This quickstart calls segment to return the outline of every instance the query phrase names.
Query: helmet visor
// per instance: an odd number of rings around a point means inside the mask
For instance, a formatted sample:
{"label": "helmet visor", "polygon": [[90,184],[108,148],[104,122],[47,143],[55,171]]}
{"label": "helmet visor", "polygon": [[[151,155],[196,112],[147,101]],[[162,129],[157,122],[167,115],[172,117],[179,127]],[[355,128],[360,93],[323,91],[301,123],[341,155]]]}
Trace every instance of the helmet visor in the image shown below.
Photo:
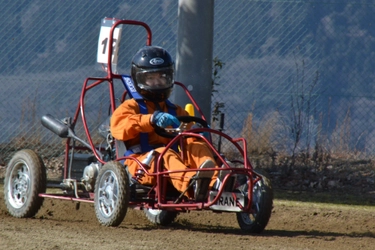
{"label": "helmet visor", "polygon": [[173,74],[173,69],[169,68],[165,68],[161,69],[156,69],[150,70],[152,69],[142,70],[138,71],[136,74],[138,85],[141,89],[154,90],[170,88],[173,84],[174,83]]}

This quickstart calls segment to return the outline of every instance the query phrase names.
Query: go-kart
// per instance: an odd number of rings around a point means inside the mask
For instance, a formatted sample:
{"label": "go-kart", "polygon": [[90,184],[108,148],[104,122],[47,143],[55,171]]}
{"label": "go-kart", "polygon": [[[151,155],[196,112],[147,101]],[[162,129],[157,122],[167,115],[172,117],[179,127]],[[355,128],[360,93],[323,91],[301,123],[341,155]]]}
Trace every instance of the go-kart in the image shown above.
{"label": "go-kart", "polygon": [[[41,157],[34,150],[24,149],[16,152],[7,166],[4,184],[5,203],[10,215],[21,218],[34,217],[41,207],[45,198],[49,198],[72,201],[93,203],[97,219],[103,226],[117,226],[124,220],[128,208],[143,210],[148,220],[155,224],[165,226],[173,222],[179,213],[208,210],[219,213],[224,212],[236,213],[238,223],[241,229],[248,233],[261,233],[270,219],[273,202],[273,195],[270,181],[262,171],[254,169],[248,157],[245,138],[232,138],[219,129],[210,128],[202,112],[187,88],[180,81],[174,84],[183,89],[200,117],[194,115],[177,118],[181,121],[181,127],[170,129],[157,128],[156,133],[171,139],[170,143],[164,146],[166,150],[149,158],[156,163],[153,169],[148,167],[148,162],[140,162],[131,155],[123,156],[126,149],[124,142],[116,140],[112,137],[109,128],[109,118],[98,127],[106,143],[106,147],[98,147],[94,142],[86,121],[86,107],[85,96],[87,92],[102,84],[109,84],[110,110],[114,111],[116,107],[114,84],[116,80],[124,85],[121,101],[137,95],[130,77],[113,73],[112,65],[116,48],[109,45],[104,57],[105,57],[107,77],[90,77],[85,80],[76,112],[72,118],[57,119],[48,113],[41,118],[42,125],[65,140],[64,169],[61,184],[52,186],[62,192],[47,192],[47,179],[46,168]],[[169,173],[163,166],[162,158],[167,149],[177,146],[179,154],[184,157],[184,141],[191,136],[204,141],[212,149],[218,168],[207,168],[199,171],[211,171],[215,170],[219,172],[215,186],[201,199],[190,198],[174,189],[169,178]],[[114,44],[119,27],[123,25],[143,26],[147,34],[146,45],[151,45],[152,32],[148,25],[142,22],[132,20],[102,19],[111,23],[101,30],[99,42],[107,39],[108,44]],[[124,163],[125,159],[138,162],[139,168],[136,176],[132,176]],[[157,182],[151,186],[141,185],[137,179],[143,175],[153,175]],[[85,139],[76,135],[75,127],[79,119],[85,129]],[[227,151],[220,149],[225,140]],[[189,129],[188,123],[200,124]],[[198,171],[196,169],[184,171]]]}

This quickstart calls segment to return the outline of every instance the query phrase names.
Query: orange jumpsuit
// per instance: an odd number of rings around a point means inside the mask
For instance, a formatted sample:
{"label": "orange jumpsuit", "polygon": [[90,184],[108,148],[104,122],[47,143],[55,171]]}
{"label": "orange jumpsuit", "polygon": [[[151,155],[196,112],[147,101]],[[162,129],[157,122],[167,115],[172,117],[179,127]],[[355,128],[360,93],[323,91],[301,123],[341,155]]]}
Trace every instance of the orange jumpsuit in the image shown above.
{"label": "orange jumpsuit", "polygon": [[[150,120],[152,115],[156,109],[155,104],[150,101],[145,101],[147,108],[149,114],[140,114],[140,107],[135,99],[130,99],[125,101],[116,109],[112,115],[110,123],[110,128],[112,136],[119,140],[125,141],[127,149],[140,144],[140,132],[148,132],[149,145],[166,145],[171,139],[157,135],[154,131],[154,128]],[[215,161],[212,153],[208,146],[203,142],[194,138],[188,138],[186,147],[187,155],[184,163],[179,153],[171,149],[163,157],[165,168],[170,171],[176,170],[197,169],[202,163],[208,159]],[[170,173],[171,182],[176,189],[181,192],[185,191],[192,176],[196,174],[195,170],[190,172],[184,172]],[[128,167],[131,174],[134,176],[139,166],[136,162],[128,159],[124,162]],[[156,178],[153,176],[146,175],[139,181],[145,185],[151,185],[155,184]],[[178,105],[176,111],[177,116],[188,116],[187,112]],[[148,152],[131,155],[141,161],[147,156]],[[162,112],[168,112],[167,106],[165,102],[159,103]],[[216,179],[217,172],[216,170],[210,185],[212,187]],[[155,149],[159,153],[165,149],[163,146]],[[150,167],[154,170],[154,162]]]}

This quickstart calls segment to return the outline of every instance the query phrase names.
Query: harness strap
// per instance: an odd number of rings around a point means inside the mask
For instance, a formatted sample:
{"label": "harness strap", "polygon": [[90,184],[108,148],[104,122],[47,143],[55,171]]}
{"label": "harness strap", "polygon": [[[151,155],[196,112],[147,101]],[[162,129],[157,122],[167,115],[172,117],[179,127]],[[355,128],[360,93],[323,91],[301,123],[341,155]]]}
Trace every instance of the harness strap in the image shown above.
{"label": "harness strap", "polygon": [[[144,133],[142,132],[141,131],[140,136],[141,152],[144,153],[144,152],[148,152],[152,150],[152,148],[149,144],[148,135],[148,133]],[[142,99],[136,99],[136,100],[138,104],[140,109],[140,113],[143,114],[148,114],[148,112],[146,104],[144,100]]]}
{"label": "harness strap", "polygon": [[[126,89],[127,89],[129,96],[137,101],[140,111],[141,114],[148,114],[148,110],[145,101],[142,97],[136,90],[134,86],[133,82],[130,76],[126,75],[122,75],[122,80]],[[152,151],[150,150],[155,149],[149,144],[149,140],[148,133],[142,133],[141,131],[140,136],[140,150],[141,152],[142,153]],[[168,100],[166,100],[167,110],[168,108],[168,113],[175,116],[177,115],[176,111],[176,107],[173,103]],[[140,153],[140,152],[135,152],[139,150],[134,150],[135,149],[130,149],[125,152],[125,156],[127,156],[134,153]],[[177,152],[178,152],[178,147],[176,144],[171,147]]]}
{"label": "harness strap", "polygon": [[[153,148],[150,146],[148,138],[148,133],[140,133],[140,137],[141,151],[144,152],[148,152],[152,150]],[[140,113],[143,114],[148,114],[147,106],[146,105],[144,99],[136,99],[140,108]],[[169,101],[168,99],[166,102],[169,115],[170,114],[176,116],[176,106]],[[178,148],[176,144],[172,146],[172,149],[178,152]]]}

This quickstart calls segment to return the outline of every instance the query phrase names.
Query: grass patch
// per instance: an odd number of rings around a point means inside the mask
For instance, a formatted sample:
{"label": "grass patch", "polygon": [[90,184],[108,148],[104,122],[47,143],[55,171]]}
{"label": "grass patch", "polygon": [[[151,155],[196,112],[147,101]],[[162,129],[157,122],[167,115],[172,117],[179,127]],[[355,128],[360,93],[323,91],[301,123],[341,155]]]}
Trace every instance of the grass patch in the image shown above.
{"label": "grass patch", "polygon": [[311,203],[320,203],[340,205],[350,205],[367,206],[375,208],[375,193],[367,193],[363,194],[357,193],[325,192],[299,192],[283,190],[278,189],[274,191],[274,196],[275,200],[286,201],[306,202]]}

